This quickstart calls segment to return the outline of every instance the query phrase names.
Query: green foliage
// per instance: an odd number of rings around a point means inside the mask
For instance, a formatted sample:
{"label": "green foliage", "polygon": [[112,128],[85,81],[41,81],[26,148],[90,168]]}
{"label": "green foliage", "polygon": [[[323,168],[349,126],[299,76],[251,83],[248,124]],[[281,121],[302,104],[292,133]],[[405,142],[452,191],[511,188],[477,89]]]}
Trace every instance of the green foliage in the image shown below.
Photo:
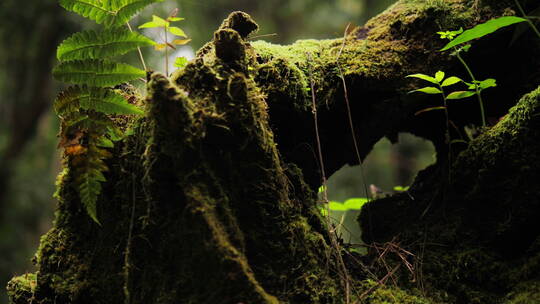
{"label": "green foliage", "polygon": [[399,192],[405,192],[409,190],[409,186],[394,186],[393,189],[394,191]]}
{"label": "green foliage", "polygon": [[[153,15],[152,20],[141,25],[138,29],[151,28],[159,28],[163,30],[164,41],[160,43],[155,42],[155,49],[159,51],[164,50],[165,52],[165,72],[168,76],[168,48],[176,49],[175,45],[184,45],[190,42],[192,39],[187,39],[187,35],[185,33],[181,28],[177,27],[171,26],[171,22],[175,22],[184,20],[184,18],[177,17],[178,9],[174,9],[166,19]],[[187,58],[180,57],[176,59],[174,66],[179,68],[183,67],[187,62]],[[186,39],[173,39],[171,42],[168,37],[168,34],[185,38]]]}
{"label": "green foliage", "polygon": [[142,115],[143,111],[127,101],[132,100],[131,96],[121,95],[113,90],[113,86],[145,76],[146,72],[129,65],[112,61],[111,58],[122,55],[144,46],[151,46],[157,44],[143,35],[118,27],[128,22],[131,17],[146,6],[164,0],[59,0],[62,7],[107,26],[103,31],[85,31],[76,33],[61,43],[57,51],[57,56],[61,63],[53,69],[53,76],[60,81],[77,84],[68,88],[59,94],[54,103],[54,108],[61,121],[60,146],[64,148],[64,154],[74,175],[74,181],[82,204],[91,218],[98,224],[97,201],[102,189],[101,183],[107,181],[104,174],[108,169],[105,160],[113,155],[107,150],[114,147],[114,142],[125,136],[112,119],[120,115]]}
{"label": "green foliage", "polygon": [[437,32],[437,34],[439,34],[441,39],[446,39],[453,40],[455,37],[456,36],[462,33],[463,33],[463,28],[458,29],[460,30],[452,31],[445,31]]}
{"label": "green foliage", "polygon": [[73,86],[60,93],[60,94],[54,104],[55,112],[61,117],[66,117],[80,109],[85,110],[92,110],[106,114],[130,114],[141,115],[144,113],[139,108],[128,103],[123,96],[111,90],[102,88]]}
{"label": "green foliage", "polygon": [[65,82],[79,84],[83,84],[96,87],[108,87],[135,79],[143,77],[146,75],[145,71],[141,70],[127,64],[118,63],[105,59],[91,59],[87,60],[80,60],[64,62],[57,66],[53,70],[53,76],[58,80]]}
{"label": "green foliage", "polygon": [[58,47],[57,58],[62,61],[71,60],[93,59],[114,57],[125,54],[140,47],[156,45],[156,43],[150,39],[138,33],[132,32],[126,29],[106,29],[99,32],[90,30],[77,33],[67,39]]}
{"label": "green foliage", "polygon": [[415,78],[430,82],[431,83],[436,85],[436,87],[430,86],[414,90],[408,93],[419,92],[430,94],[443,94],[443,96],[446,100],[446,96],[444,96],[444,88],[464,81],[456,76],[451,76],[445,79],[445,73],[442,71],[438,71],[434,77],[428,75],[417,73],[419,74],[412,74],[405,77],[411,78]]}
{"label": "green foliage", "polygon": [[175,62],[174,66],[178,68],[181,68],[185,67],[188,61],[187,58],[183,57],[177,57],[175,61]]}
{"label": "green foliage", "polygon": [[[481,92],[485,89],[492,87],[496,87],[496,80],[491,78],[480,81],[475,78],[470,68],[461,55],[462,52],[466,52],[470,49],[470,44],[464,46],[463,44],[482,37],[494,32],[499,29],[517,23],[527,21],[527,19],[513,16],[506,16],[490,20],[465,31],[461,28],[454,31],[445,31],[437,32],[441,39],[446,39],[451,40],[440,51],[445,51],[453,47],[454,51],[451,55],[455,55],[465,68],[471,78],[471,82],[466,82],[457,77],[453,76],[444,79],[444,72],[440,71],[436,73],[435,77],[422,74],[414,74],[406,76],[424,80],[436,85],[436,87],[431,86],[417,89],[410,92],[420,92],[428,94],[441,94],[445,105],[441,106],[427,108],[416,112],[416,115],[433,110],[445,110],[448,119],[446,100],[453,100],[464,99],[476,95],[479,102],[481,116],[482,126],[486,126],[486,121],[484,107]],[[460,83],[461,82],[468,86],[466,90],[455,91],[445,95],[443,88],[449,86]],[[451,139],[447,138],[448,142]]]}
{"label": "green foliage", "polygon": [[[406,77],[418,78],[432,83],[437,85],[439,87],[426,87],[414,90],[409,93],[420,92],[428,94],[443,94],[444,96],[443,88],[449,86],[456,84],[461,82],[467,85],[469,90],[460,91],[456,91],[452,92],[445,96],[445,100],[450,100],[463,99],[475,95],[477,90],[481,92],[483,90],[492,87],[496,87],[496,80],[491,78],[481,81],[474,81],[470,83],[466,82],[459,78],[454,76],[449,77],[445,79],[444,78],[445,73],[441,71],[438,71],[434,78],[430,76],[422,74],[415,74],[407,75]],[[433,107],[433,109],[439,109],[442,107]],[[420,112],[426,112],[424,109]]]}
{"label": "green foliage", "polygon": [[360,210],[364,204],[368,202],[370,200],[367,198],[361,197],[363,198],[352,198],[348,199],[344,202],[344,206],[348,209],[346,210]]}
{"label": "green foliage", "polygon": [[[364,204],[368,202],[370,200],[367,198],[362,197],[358,198],[351,198],[347,199],[344,203],[337,201],[329,201],[328,204],[328,209],[334,211],[346,211],[344,212],[351,210],[360,210]],[[324,206],[322,209],[325,210]]]}
{"label": "green foliage", "polygon": [[75,156],[72,162],[75,168],[75,183],[77,184],[80,197],[83,204],[89,216],[97,223],[99,223],[97,215],[97,199],[101,191],[101,182],[107,181],[102,173],[108,170],[104,160],[110,156],[110,152],[97,146],[98,138],[90,138],[86,154],[82,156],[80,155]]}
{"label": "green foliage", "polygon": [[[526,19],[520,17],[512,16],[504,16],[496,19],[492,19],[484,23],[480,24],[476,26],[471,29],[465,31],[458,36],[454,40],[452,36],[448,36],[441,34],[441,38],[446,38],[451,40],[448,44],[441,49],[442,52],[451,48],[484,36],[494,32],[501,28],[518,23],[526,21]],[[441,33],[450,33],[448,32],[438,32]],[[449,32],[454,34],[455,32]]]}
{"label": "green foliage", "polygon": [[106,27],[120,27],[126,23],[136,14],[149,5],[155,3],[165,1],[163,0],[85,0],[59,0],[61,6],[68,10],[95,21],[99,24],[102,24]]}
{"label": "green foliage", "polygon": [[167,32],[173,34],[173,35],[187,38],[187,36],[181,28],[177,27],[170,26],[170,23],[173,22],[184,20],[184,18],[180,18],[176,17],[177,11],[174,11],[168,19],[163,19],[159,16],[153,15],[153,21],[145,23],[139,27],[139,29],[146,28],[163,28]]}
{"label": "green foliage", "polygon": [[[490,20],[471,29],[464,32],[462,28],[457,31],[438,32],[441,39],[447,39],[452,40],[441,50],[446,50],[453,47],[455,51],[451,54],[455,55],[465,68],[471,79],[471,83],[463,82],[468,85],[469,91],[459,91],[450,94],[445,98],[449,100],[462,99],[475,95],[477,96],[480,108],[482,126],[486,127],[486,121],[483,101],[481,94],[482,90],[491,87],[495,87],[496,83],[495,79],[487,79],[483,81],[477,81],[470,68],[461,55],[462,52],[466,52],[470,49],[471,45],[469,44],[458,47],[457,46],[475,39],[480,38],[501,28],[520,22],[525,21],[525,19],[517,17],[508,16]],[[457,38],[454,37],[458,34]]]}

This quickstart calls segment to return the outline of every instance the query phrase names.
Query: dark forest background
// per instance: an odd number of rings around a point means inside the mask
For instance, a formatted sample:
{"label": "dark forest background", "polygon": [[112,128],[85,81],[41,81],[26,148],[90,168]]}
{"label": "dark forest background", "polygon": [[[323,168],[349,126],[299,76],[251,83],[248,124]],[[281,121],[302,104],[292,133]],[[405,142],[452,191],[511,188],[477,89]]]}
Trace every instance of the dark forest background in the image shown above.
{"label": "dark forest background", "polygon": [[[31,259],[39,243],[39,237],[49,229],[53,220],[56,201],[52,198],[55,188],[55,179],[61,167],[60,152],[56,149],[59,124],[51,106],[60,85],[52,80],[50,72],[55,63],[56,46],[73,32],[96,26],[60,8],[56,0],[30,0],[26,1],[2,0],[0,4],[0,287],[0,303],[6,302],[4,287],[11,276],[33,271]],[[261,29],[258,35],[269,35],[258,38],[274,43],[289,44],[298,39],[311,38],[322,39],[342,36],[347,24],[360,25],[395,1],[391,0],[281,0],[263,1],[241,0],[169,0],[144,11],[132,24],[136,26],[150,19],[152,14],[164,16],[174,8],[180,8],[179,16],[187,18],[180,25],[193,40],[189,45],[180,49],[173,56],[180,55],[192,57],[195,51],[212,38],[212,34],[231,11],[240,10],[247,12],[259,23]],[[364,163],[366,181],[361,180],[359,168],[347,167],[332,176],[329,182],[329,199],[341,201],[351,197],[365,197],[364,186],[375,185],[383,191],[391,191],[394,186],[405,186],[409,184],[418,170],[433,162],[433,148],[425,141],[406,134],[400,134],[400,144],[392,146],[388,140],[380,141]],[[360,242],[360,233],[354,224],[355,212],[344,214],[336,212],[330,216],[345,219],[344,240],[352,242]],[[161,59],[163,55],[149,49],[144,53],[156,70],[163,70]]]}

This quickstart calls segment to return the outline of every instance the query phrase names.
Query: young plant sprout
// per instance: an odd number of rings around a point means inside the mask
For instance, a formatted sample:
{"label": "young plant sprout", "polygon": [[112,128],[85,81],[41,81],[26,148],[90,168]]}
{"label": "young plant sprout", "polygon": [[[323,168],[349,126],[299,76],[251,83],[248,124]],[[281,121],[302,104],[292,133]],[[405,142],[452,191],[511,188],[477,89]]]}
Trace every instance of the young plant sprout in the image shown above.
{"label": "young plant sprout", "polygon": [[[169,64],[168,55],[168,48],[176,49],[175,45],[184,45],[190,42],[192,40],[187,38],[187,36],[183,30],[179,27],[171,26],[171,22],[175,22],[184,20],[184,18],[177,17],[178,10],[176,7],[169,15],[166,20],[153,14],[152,21],[145,23],[139,27],[139,29],[148,28],[159,28],[163,29],[164,39],[163,43],[156,43],[155,48],[157,51],[164,50],[165,52],[165,73],[168,77],[169,74],[168,69]],[[174,66],[180,67],[178,65],[183,63],[185,65],[187,61],[180,60],[179,62],[178,59]],[[169,40],[169,34],[172,34],[174,36],[183,38],[185,39],[175,39]]]}
{"label": "young plant sprout", "polygon": [[434,84],[436,86],[429,86],[414,90],[408,93],[419,92],[427,94],[440,94],[443,101],[442,106],[437,106],[424,109],[416,112],[415,115],[418,115],[422,113],[437,110],[444,110],[446,122],[445,138],[445,142],[448,143],[448,158],[450,162],[450,146],[451,142],[450,135],[450,121],[448,113],[447,101],[450,99],[459,99],[467,97],[463,91],[458,91],[452,92],[446,95],[443,88],[459,83],[464,81],[458,77],[452,76],[445,78],[445,73],[442,71],[437,71],[434,77],[420,73],[408,75],[405,77],[417,78]]}
{"label": "young plant sprout", "polygon": [[465,31],[462,29],[455,31],[438,32],[441,39],[448,39],[451,41],[440,50],[443,51],[453,48],[454,52],[451,54],[456,56],[466,70],[471,79],[471,82],[464,82],[468,87],[467,91],[456,92],[455,99],[465,98],[474,95],[476,95],[478,99],[480,108],[482,127],[486,126],[486,119],[484,107],[484,103],[482,99],[481,92],[485,89],[496,86],[496,80],[491,78],[482,81],[478,81],[473,74],[471,69],[461,55],[462,52],[466,52],[470,49],[471,45],[465,44],[494,32],[499,29],[517,23],[528,21],[523,18],[512,16],[505,16],[499,18],[493,19]]}

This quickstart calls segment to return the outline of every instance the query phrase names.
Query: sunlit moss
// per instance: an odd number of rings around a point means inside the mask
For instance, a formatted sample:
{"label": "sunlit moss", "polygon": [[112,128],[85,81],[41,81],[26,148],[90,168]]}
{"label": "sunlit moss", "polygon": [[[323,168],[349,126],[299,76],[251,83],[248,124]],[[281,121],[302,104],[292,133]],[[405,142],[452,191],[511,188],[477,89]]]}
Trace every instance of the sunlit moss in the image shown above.
{"label": "sunlit moss", "polygon": [[7,286],[7,292],[9,299],[10,303],[15,304],[27,304],[29,299],[33,296],[36,286],[36,273],[28,273],[23,275],[12,278],[9,282]]}

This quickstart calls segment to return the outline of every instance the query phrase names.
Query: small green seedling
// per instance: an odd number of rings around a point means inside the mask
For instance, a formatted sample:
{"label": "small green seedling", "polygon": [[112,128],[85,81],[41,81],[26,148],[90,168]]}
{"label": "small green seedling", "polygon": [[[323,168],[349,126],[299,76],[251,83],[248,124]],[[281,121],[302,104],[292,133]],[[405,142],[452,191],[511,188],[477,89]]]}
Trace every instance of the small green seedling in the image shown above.
{"label": "small green seedling", "polygon": [[[156,43],[155,49],[159,51],[164,50],[165,52],[165,72],[167,76],[169,75],[168,70],[169,63],[168,58],[168,48],[176,49],[175,45],[184,45],[190,42],[192,40],[187,38],[187,36],[183,30],[179,27],[171,26],[171,22],[175,22],[184,20],[184,18],[177,17],[178,9],[174,9],[166,19],[153,15],[152,21],[142,24],[138,29],[149,28],[162,28],[164,36],[164,41],[161,43]],[[185,39],[174,39],[170,42],[168,34],[179,37],[183,38]],[[183,63],[187,63],[187,59],[185,62],[177,59],[175,63],[177,67]]]}
{"label": "small green seedling", "polygon": [[447,39],[452,40],[458,35],[462,33],[463,33],[463,28],[458,29],[460,30],[452,31],[445,31],[437,32],[437,34],[439,34],[441,39]]}
{"label": "small green seedling", "polygon": [[450,99],[460,99],[468,97],[467,94],[463,94],[463,91],[456,91],[446,95],[444,91],[444,88],[464,81],[458,77],[452,76],[445,78],[445,73],[442,71],[437,71],[434,77],[427,75],[418,73],[418,74],[407,75],[406,77],[417,78],[431,83],[437,86],[430,86],[414,90],[408,93],[419,92],[427,94],[440,94],[443,100],[442,106],[430,107],[416,112],[415,115],[436,110],[444,110],[446,122],[445,139],[446,143],[448,143],[448,159],[451,160],[451,151],[450,147],[451,143],[450,134],[450,121],[448,112],[447,101]]}
{"label": "small green seedling", "polygon": [[452,76],[445,78],[445,73],[442,71],[437,71],[434,77],[420,73],[408,75],[405,77],[413,78],[417,78],[431,83],[436,86],[429,86],[414,90],[408,93],[421,92],[427,94],[441,94],[443,101],[443,105],[429,108],[423,109],[415,113],[415,116],[425,112],[436,110],[444,110],[446,115],[448,125],[448,121],[447,102],[450,99],[458,99],[465,98],[464,94],[461,93],[462,91],[451,92],[450,94],[446,95],[443,88],[459,83],[464,81],[458,77]]}
{"label": "small green seedling", "polygon": [[460,99],[476,95],[478,99],[480,108],[482,125],[484,128],[486,125],[486,120],[484,107],[484,103],[482,99],[481,92],[485,89],[491,87],[495,87],[496,83],[495,79],[488,79],[481,81],[476,80],[476,79],[470,68],[461,55],[462,52],[467,52],[470,48],[470,44],[464,45],[465,44],[494,32],[501,28],[522,22],[527,21],[527,19],[513,16],[506,16],[494,19],[493,19],[465,31],[462,28],[457,31],[438,32],[441,39],[446,39],[451,40],[440,50],[443,51],[453,48],[455,50],[451,55],[455,55],[465,68],[471,79],[470,83],[465,82],[468,86],[469,91],[463,91],[457,92],[448,99]]}

